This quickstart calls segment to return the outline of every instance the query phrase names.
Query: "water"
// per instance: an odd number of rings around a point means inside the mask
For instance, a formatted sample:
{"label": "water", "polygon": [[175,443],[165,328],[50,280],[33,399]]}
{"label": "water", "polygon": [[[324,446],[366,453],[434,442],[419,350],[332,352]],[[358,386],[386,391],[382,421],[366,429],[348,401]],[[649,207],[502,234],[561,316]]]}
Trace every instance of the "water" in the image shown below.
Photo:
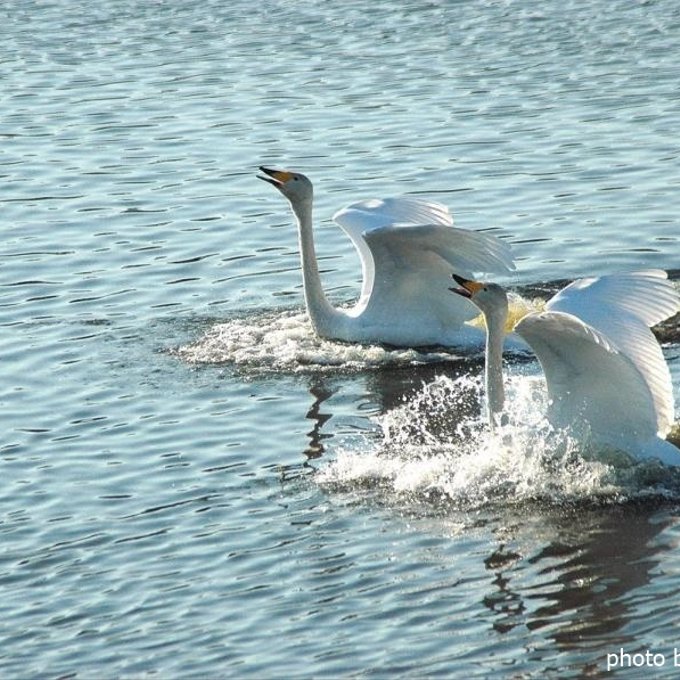
{"label": "water", "polygon": [[[335,209],[360,198],[411,193],[446,202],[460,227],[493,229],[514,246],[519,271],[505,283],[527,298],[543,297],[574,276],[642,267],[665,267],[678,280],[680,231],[674,203],[679,183],[677,49],[680,13],[674,2],[364,2],[83,2],[11,0],[3,4],[0,229],[0,464],[4,483],[0,499],[0,669],[4,677],[549,677],[605,675],[609,654],[654,652],[663,667],[621,668],[612,675],[672,677],[678,625],[678,480],[654,466],[616,468],[584,457],[567,435],[556,440],[540,419],[541,385],[533,362],[511,362],[514,429],[496,442],[479,425],[480,357],[320,343],[312,335],[303,312],[297,242],[285,202],[254,175],[260,163],[300,169],[313,177],[317,191],[317,240],[324,284],[335,303],[350,304],[360,289],[358,262],[345,235],[329,221]],[[662,333],[680,407],[680,347],[677,318]]]}

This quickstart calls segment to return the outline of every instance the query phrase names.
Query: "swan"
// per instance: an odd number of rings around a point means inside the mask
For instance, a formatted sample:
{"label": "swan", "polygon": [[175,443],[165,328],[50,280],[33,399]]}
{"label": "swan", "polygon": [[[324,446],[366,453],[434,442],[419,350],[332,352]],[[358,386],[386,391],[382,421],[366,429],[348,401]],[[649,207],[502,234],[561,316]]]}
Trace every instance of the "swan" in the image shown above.
{"label": "swan", "polygon": [[401,347],[445,346],[452,347],[482,347],[484,340],[483,329],[471,327],[465,323],[478,315],[478,311],[468,300],[453,298],[447,291],[451,269],[467,277],[473,272],[506,273],[514,269],[510,247],[493,236],[452,227],[453,220],[446,206],[409,197],[367,200],[353,204],[335,213],[333,219],[349,236],[360,256],[363,278],[360,297],[354,308],[340,309],[332,306],[322,288],[312,231],[313,185],[302,173],[260,167],[262,174],[257,177],[270,183],[288,199],[297,222],[306,308],[315,332],[322,338],[353,342],[384,344]]}
{"label": "swan", "polygon": [[[557,428],[567,427],[599,447],[612,448],[639,459],[655,458],[668,465],[680,466],[680,450],[665,439],[674,422],[674,404],[670,372],[659,344],[649,328],[680,311],[680,296],[663,270],[644,270],[581,279],[569,284],[548,301],[544,311],[529,313],[517,322],[514,329],[534,351],[544,372],[550,401],[547,418]],[[489,421],[492,428],[503,421],[504,396],[502,368],[503,336],[508,310],[507,294],[500,285],[469,280],[454,274],[458,287],[449,289],[472,301],[484,315],[487,331],[486,343],[485,386]]]}

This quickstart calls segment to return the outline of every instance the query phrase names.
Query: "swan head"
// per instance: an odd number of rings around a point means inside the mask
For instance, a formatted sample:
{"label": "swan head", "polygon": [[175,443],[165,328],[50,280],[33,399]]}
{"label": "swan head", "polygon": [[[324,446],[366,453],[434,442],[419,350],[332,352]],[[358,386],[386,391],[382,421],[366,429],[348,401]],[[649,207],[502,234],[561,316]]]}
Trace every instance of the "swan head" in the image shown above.
{"label": "swan head", "polygon": [[456,274],[451,275],[459,287],[450,288],[451,291],[471,301],[484,315],[487,319],[492,318],[496,318],[501,319],[504,325],[509,312],[508,296],[504,289],[499,285],[494,283],[480,282],[466,279]]}
{"label": "swan head", "polygon": [[313,187],[312,183],[305,175],[295,172],[283,170],[276,170],[261,166],[259,168],[263,175],[257,175],[258,178],[268,182],[274,186],[294,205],[312,201],[313,197]]}

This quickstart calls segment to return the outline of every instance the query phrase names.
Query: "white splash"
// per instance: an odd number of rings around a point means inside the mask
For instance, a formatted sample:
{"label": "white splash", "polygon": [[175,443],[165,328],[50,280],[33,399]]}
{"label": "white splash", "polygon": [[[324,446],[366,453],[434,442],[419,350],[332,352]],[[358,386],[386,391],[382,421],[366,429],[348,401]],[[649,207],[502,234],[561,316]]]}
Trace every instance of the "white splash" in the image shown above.
{"label": "white splash", "polygon": [[370,487],[398,497],[419,500],[437,499],[469,508],[499,503],[546,502],[614,502],[651,493],[668,496],[668,487],[658,488],[659,479],[669,481],[665,471],[654,464],[634,465],[627,460],[612,465],[592,456],[566,431],[555,430],[544,418],[547,397],[543,380],[528,375],[513,375],[507,381],[508,422],[492,433],[479,410],[482,388],[479,380],[466,377],[455,379],[440,377],[427,386],[411,401],[377,419],[378,431],[375,436],[362,440],[361,447],[347,446],[315,476],[320,485],[344,489]]}
{"label": "white splash", "polygon": [[364,345],[322,340],[314,332],[305,312],[279,310],[254,314],[217,324],[208,329],[202,337],[190,344],[178,348],[174,353],[190,363],[217,364],[229,364],[239,367],[272,371],[301,372],[312,370],[361,370],[391,365],[453,361],[461,357],[442,351],[427,352],[410,349],[391,349],[376,345]]}

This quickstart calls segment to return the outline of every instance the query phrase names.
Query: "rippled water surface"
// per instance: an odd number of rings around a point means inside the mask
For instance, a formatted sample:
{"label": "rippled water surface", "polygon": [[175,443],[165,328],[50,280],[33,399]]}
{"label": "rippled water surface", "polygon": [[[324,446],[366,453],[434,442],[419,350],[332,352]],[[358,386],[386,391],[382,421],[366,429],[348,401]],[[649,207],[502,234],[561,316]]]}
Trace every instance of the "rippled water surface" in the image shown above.
{"label": "rippled water surface", "polygon": [[[628,1],[288,2],[9,0],[2,4],[0,154],[0,473],[0,673],[4,677],[577,677],[606,675],[618,652],[656,653],[657,668],[615,668],[610,675],[672,677],[678,634],[680,480],[658,466],[616,467],[584,457],[568,436],[554,440],[539,417],[545,398],[534,362],[510,361],[513,429],[500,441],[480,427],[480,357],[318,341],[304,313],[296,232],[284,200],[254,175],[260,163],[295,168],[311,176],[316,185],[317,245],[325,288],[335,304],[350,304],[360,290],[360,268],[350,242],[329,218],[337,208],[364,197],[417,194],[449,204],[459,227],[491,230],[512,245],[519,269],[503,282],[528,301],[544,297],[575,276],[657,266],[680,279],[679,8],[674,0]],[[680,407],[680,323],[676,317],[659,331]]]}

